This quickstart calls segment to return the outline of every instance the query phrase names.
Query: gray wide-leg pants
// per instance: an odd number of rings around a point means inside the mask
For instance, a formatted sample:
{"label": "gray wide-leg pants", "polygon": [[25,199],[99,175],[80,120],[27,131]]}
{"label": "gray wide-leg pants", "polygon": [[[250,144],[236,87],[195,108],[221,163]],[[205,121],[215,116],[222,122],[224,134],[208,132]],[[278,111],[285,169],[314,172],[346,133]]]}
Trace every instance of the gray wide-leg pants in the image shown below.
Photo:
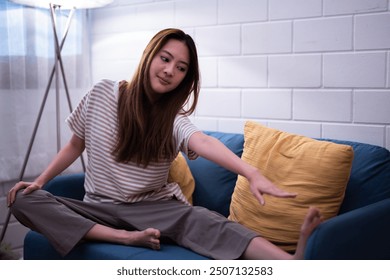
{"label": "gray wide-leg pants", "polygon": [[230,221],[221,215],[201,207],[187,205],[175,200],[122,204],[100,203],[89,203],[73,199],[54,196],[45,190],[38,190],[26,195],[18,192],[16,200],[11,207],[12,214],[24,225],[44,235],[62,256],[70,252],[72,248],[80,242],[88,231],[97,223],[113,228],[129,230],[144,230],[148,228],[154,228],[160,230],[162,239],[167,238],[182,246],[190,249],[200,254],[216,259],[238,259],[246,249],[250,241],[258,234],[235,222]]}

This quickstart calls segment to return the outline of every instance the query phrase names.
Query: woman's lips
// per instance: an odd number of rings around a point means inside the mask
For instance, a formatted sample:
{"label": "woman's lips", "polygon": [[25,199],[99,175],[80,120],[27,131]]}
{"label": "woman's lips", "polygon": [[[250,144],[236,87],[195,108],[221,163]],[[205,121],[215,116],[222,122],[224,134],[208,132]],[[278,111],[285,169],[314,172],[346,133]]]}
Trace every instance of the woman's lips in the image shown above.
{"label": "woman's lips", "polygon": [[157,76],[161,83],[165,85],[171,84],[170,83],[170,82],[166,80],[165,79],[158,76]]}

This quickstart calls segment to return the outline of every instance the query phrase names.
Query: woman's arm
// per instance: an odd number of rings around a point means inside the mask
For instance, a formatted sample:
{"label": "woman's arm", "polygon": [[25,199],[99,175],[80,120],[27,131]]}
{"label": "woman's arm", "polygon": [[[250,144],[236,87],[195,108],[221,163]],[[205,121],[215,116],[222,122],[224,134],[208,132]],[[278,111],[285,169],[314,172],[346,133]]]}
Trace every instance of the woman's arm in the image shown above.
{"label": "woman's arm", "polygon": [[74,134],[69,141],[58,153],[49,165],[45,170],[40,176],[36,178],[34,182],[24,182],[22,181],[16,184],[9,192],[7,198],[7,202],[9,206],[14,202],[16,194],[20,189],[24,189],[23,193],[26,194],[30,193],[35,190],[40,188],[51,179],[58,175],[68,167],[81,155],[85,148],[85,141]]}
{"label": "woman's arm", "polygon": [[215,138],[207,135],[201,132],[196,132],[189,138],[189,148],[200,156],[205,158],[235,173],[246,177],[249,182],[252,193],[263,206],[265,202],[262,194],[267,194],[279,197],[295,197],[296,194],[283,191],[262,175],[258,169],[250,165],[242,160],[221,142]]}

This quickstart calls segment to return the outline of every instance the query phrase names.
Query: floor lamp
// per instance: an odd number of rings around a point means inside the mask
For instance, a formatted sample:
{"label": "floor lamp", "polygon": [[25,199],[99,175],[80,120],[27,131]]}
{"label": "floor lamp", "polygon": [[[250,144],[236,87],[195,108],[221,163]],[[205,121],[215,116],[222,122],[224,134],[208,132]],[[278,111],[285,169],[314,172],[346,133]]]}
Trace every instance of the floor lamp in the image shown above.
{"label": "floor lamp", "polygon": [[[49,8],[50,12],[54,38],[55,52],[55,60],[40,108],[33,131],[24,160],[18,181],[22,181],[36,135],[40,122],[53,79],[55,79],[56,105],[56,117],[57,139],[57,151],[59,151],[61,147],[60,126],[60,91],[59,87],[60,71],[70,112],[73,111],[62,60],[61,51],[65,42],[70,26],[73,14],[76,9],[88,9],[102,7],[112,2],[114,0],[33,0],[10,0],[18,4],[40,8]],[[61,9],[69,11],[64,33],[60,42],[57,31],[56,15],[56,11]],[[0,237],[0,243],[4,239],[11,215],[10,209],[8,212]],[[85,165],[83,157],[80,156],[82,166],[85,172]]]}

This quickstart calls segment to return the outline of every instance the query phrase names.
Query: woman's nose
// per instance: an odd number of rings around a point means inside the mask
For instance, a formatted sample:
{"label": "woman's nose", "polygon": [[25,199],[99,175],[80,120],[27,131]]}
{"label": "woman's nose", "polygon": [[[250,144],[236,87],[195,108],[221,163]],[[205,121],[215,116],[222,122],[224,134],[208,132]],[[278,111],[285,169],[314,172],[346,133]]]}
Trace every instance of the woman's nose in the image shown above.
{"label": "woman's nose", "polygon": [[169,64],[165,66],[164,73],[169,76],[173,76],[174,72],[174,65],[170,64]]}

